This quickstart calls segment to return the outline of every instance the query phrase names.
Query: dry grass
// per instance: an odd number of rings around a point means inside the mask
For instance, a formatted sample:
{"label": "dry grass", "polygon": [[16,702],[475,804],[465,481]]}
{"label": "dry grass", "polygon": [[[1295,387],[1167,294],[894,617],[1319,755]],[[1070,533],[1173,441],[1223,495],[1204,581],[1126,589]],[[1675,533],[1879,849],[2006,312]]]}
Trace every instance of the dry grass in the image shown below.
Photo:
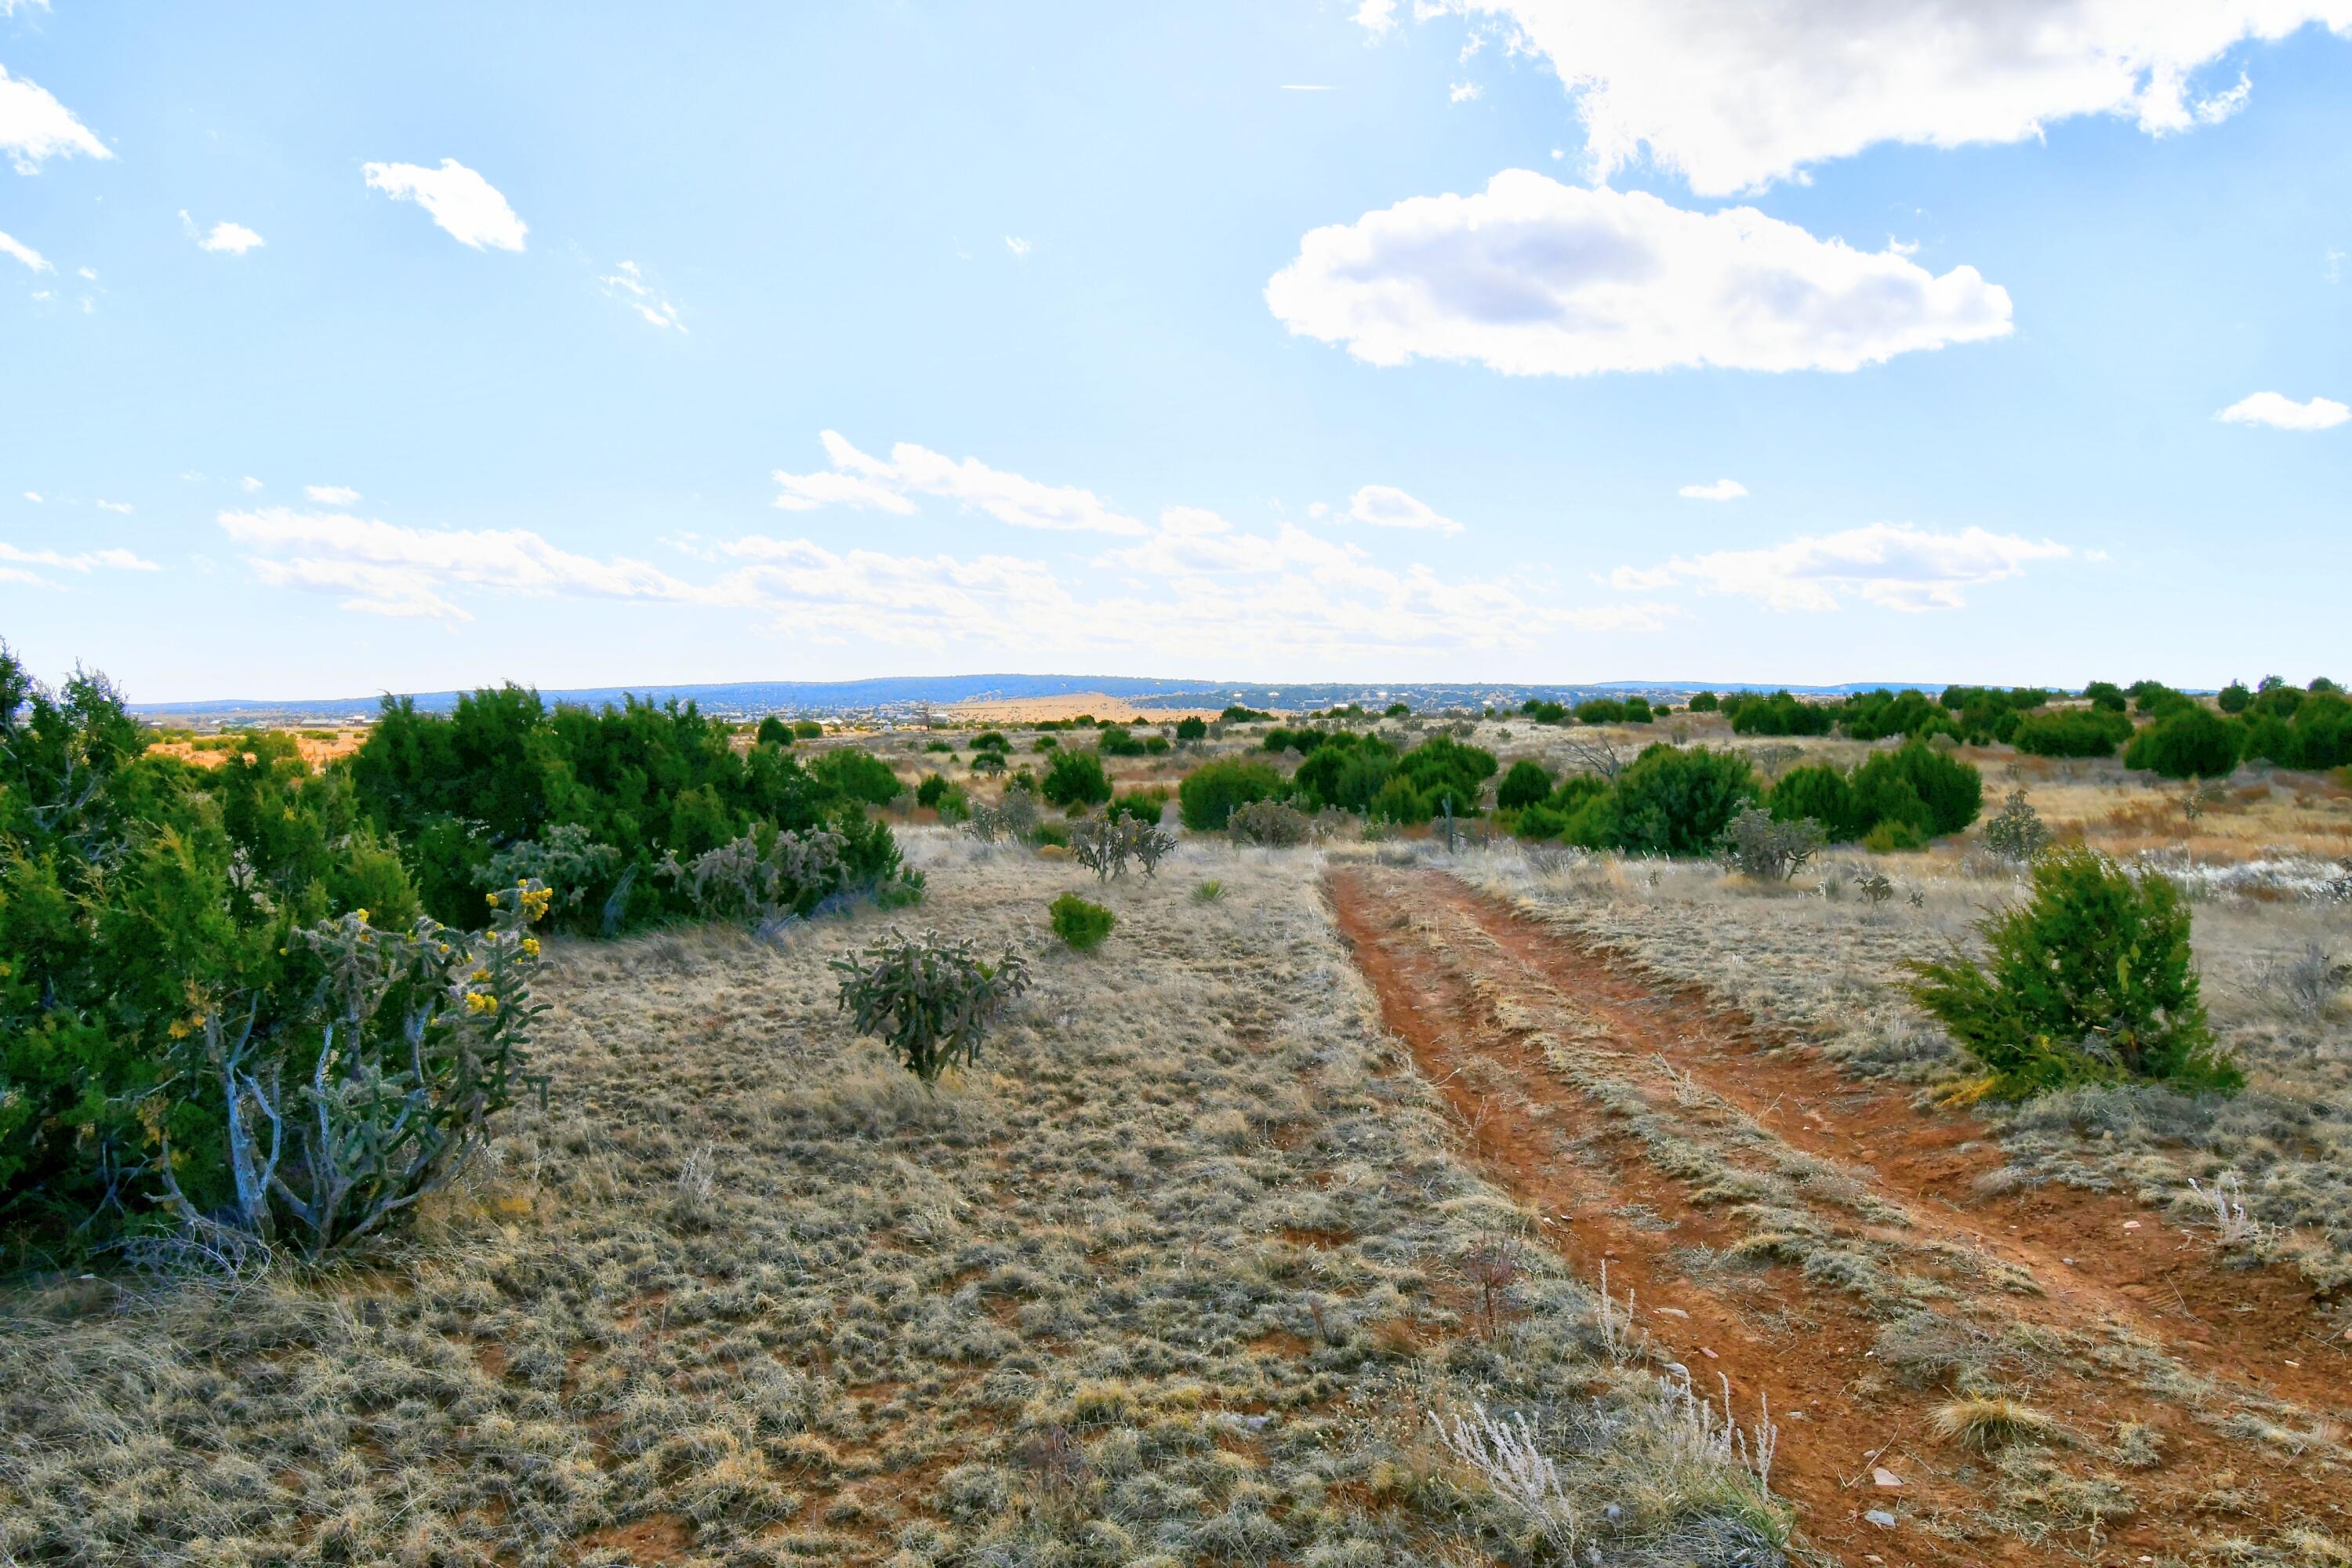
{"label": "dry grass", "polygon": [[875,910],[799,928],[775,946],[712,930],[554,949],[543,1052],[554,1099],[518,1114],[473,1187],[441,1206],[411,1251],[364,1275],[263,1277],[235,1288],[75,1279],[15,1291],[0,1322],[0,1561],[89,1563],[1408,1563],[1525,1559],[1525,1514],[1447,1453],[1430,1421],[1484,1407],[1525,1431],[1556,1469],[1560,1497],[1612,1563],[1767,1563],[1777,1556],[1751,1486],[1691,1441],[1649,1369],[1612,1355],[1591,1295],[1533,1248],[1484,1312],[1463,1261],[1525,1219],[1456,1159],[1431,1094],[1385,1037],[1315,895],[1311,857],[1192,846],[1153,882],[1113,883],[1119,931],[1094,956],[1067,955],[1043,939],[1043,906],[1076,871],[920,829],[909,836],[933,891],[919,922],[1035,952],[1039,980],[971,1073],[926,1089],[843,1028],[825,962],[887,923]]}

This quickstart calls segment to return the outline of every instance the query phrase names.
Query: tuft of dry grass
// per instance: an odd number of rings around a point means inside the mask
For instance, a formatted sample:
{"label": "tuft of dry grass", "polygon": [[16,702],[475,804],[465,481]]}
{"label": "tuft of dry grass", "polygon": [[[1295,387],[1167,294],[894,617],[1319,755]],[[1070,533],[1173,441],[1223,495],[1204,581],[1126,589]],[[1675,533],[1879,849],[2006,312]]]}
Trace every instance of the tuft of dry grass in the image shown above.
{"label": "tuft of dry grass", "polygon": [[1937,1407],[1931,1415],[1931,1427],[1937,1436],[1976,1452],[1988,1453],[2021,1441],[2048,1442],[2061,1436],[2063,1429],[2054,1418],[2018,1400],[2003,1396],[1975,1396],[1955,1399]]}

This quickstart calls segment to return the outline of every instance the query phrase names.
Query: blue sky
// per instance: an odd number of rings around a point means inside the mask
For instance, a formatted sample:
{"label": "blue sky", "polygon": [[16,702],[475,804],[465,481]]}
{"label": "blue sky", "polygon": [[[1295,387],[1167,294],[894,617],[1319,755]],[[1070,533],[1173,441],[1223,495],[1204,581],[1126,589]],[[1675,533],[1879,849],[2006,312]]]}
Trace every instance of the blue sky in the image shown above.
{"label": "blue sky", "polygon": [[2352,456],[2352,0],[1910,0],[1597,7],[1567,0],[1096,6],[247,6],[226,11],[0,0],[0,631],[37,669],[101,666],[143,700],[324,696],[520,679],[547,686],[1015,670],[1270,679],[2053,680],[2345,676]]}

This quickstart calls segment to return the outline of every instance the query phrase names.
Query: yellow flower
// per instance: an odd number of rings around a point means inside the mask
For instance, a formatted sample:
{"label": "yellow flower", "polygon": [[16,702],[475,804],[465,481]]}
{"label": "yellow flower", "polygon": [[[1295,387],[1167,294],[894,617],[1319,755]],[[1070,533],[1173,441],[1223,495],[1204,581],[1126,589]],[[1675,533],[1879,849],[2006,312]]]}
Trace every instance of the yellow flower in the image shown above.
{"label": "yellow flower", "polygon": [[469,1011],[487,1014],[496,1014],[499,1005],[496,997],[483,993],[467,993],[466,1004]]}
{"label": "yellow flower", "polygon": [[541,942],[535,937],[525,937],[521,943],[522,952],[535,958],[541,952]]}
{"label": "yellow flower", "polygon": [[364,923],[370,920],[370,911],[364,908],[360,908],[353,911],[358,921]]}
{"label": "yellow flower", "polygon": [[492,908],[499,907],[499,895],[495,892],[486,894],[486,903]]}
{"label": "yellow flower", "polygon": [[489,977],[488,971],[485,968],[478,967],[469,977],[469,981],[476,982],[487,981]]}

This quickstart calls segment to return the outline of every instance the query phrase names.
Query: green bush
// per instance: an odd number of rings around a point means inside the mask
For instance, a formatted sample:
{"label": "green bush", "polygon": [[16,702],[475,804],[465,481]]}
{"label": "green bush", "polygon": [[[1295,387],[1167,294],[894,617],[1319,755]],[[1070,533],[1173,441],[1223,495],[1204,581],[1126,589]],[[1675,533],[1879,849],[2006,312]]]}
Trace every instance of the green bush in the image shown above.
{"label": "green bush", "polygon": [[880,1038],[899,1062],[925,1082],[934,1081],[947,1067],[975,1063],[987,1033],[1011,1000],[1025,990],[1030,980],[1025,961],[1008,946],[993,963],[982,961],[968,942],[947,940],[929,931],[911,939],[895,931],[854,956],[833,960],[831,966],[839,974],[837,1007],[851,1014],[853,1027],[860,1034]]}
{"label": "green bush", "polygon": [[1717,854],[1726,867],[1752,879],[1786,881],[1817,855],[1826,838],[1822,825],[1809,817],[1784,821],[1762,809],[1751,806],[1740,809],[1718,838]]}
{"label": "green bush", "polygon": [[1570,710],[1556,700],[1530,698],[1524,702],[1519,710],[1522,715],[1539,724],[1558,726],[1566,724],[1571,717]]}
{"label": "green bush", "polygon": [[1180,742],[1197,742],[1202,740],[1207,732],[1207,722],[1197,715],[1180,718],[1175,726],[1175,737]]}
{"label": "green bush", "polygon": [[1626,719],[1626,706],[1620,700],[1604,698],[1589,700],[1575,705],[1573,714],[1579,722],[1589,725],[1598,725],[1621,722]]}
{"label": "green bush", "polygon": [[790,746],[795,742],[793,728],[776,715],[769,715],[761,720],[755,733],[755,743],[760,745]]}
{"label": "green bush", "polygon": [[1554,788],[1553,775],[1537,761],[1523,758],[1514,763],[1497,787],[1496,802],[1498,808],[1517,810],[1549,799]]}
{"label": "green bush", "polygon": [[1771,736],[1826,735],[1837,721],[1841,710],[1832,704],[1803,701],[1784,689],[1766,696],[1742,693],[1736,707],[1730,710],[1735,733]]}
{"label": "green bush", "polygon": [[2127,699],[2124,690],[2115,683],[2107,681],[2094,681],[2087,684],[2083,692],[2084,698],[2097,710],[2121,713],[2126,710]]}
{"label": "green bush", "polygon": [[1428,796],[1415,788],[1410,780],[1401,776],[1391,776],[1368,803],[1366,814],[1370,820],[1408,826],[1429,822],[1438,810]]}
{"label": "green bush", "polygon": [[1719,710],[1720,702],[1717,694],[1712,691],[1698,691],[1692,696],[1687,705],[1691,712],[1712,712]]}
{"label": "green bush", "polygon": [[1982,774],[1971,765],[1943,754],[1923,741],[1912,741],[1892,752],[1874,753],[1856,768],[1850,778],[1860,814],[1873,825],[1894,822],[1910,826],[1924,839],[1960,832],[1976,820],[1982,805]]}
{"label": "green bush", "polygon": [[1254,801],[1280,798],[1286,791],[1282,776],[1265,763],[1238,759],[1223,759],[1206,763],[1187,775],[1179,785],[1180,814],[1184,826],[1194,832],[1223,831],[1234,807]]}
{"label": "green bush", "polygon": [[1496,772],[1497,760],[1489,752],[1441,734],[1433,736],[1396,759],[1394,773],[1426,799],[1432,815],[1441,813],[1449,799],[1455,817],[1478,815],[1478,802],[1485,780]]}
{"label": "green bush", "polygon": [[2171,708],[2135,736],[2124,752],[2125,766],[2173,778],[2226,778],[2236,766],[2243,729],[2199,706]]}
{"label": "green bush", "polygon": [[1397,719],[1409,717],[1412,711],[1409,704],[1400,700],[1390,703],[1383,710],[1383,718]]}
{"label": "green bush", "polygon": [[859,746],[838,747],[821,755],[809,770],[817,784],[846,798],[875,805],[887,805],[902,793],[905,786],[887,763]]}
{"label": "green bush", "polygon": [[1236,703],[1226,707],[1220,714],[1220,721],[1226,723],[1268,721],[1273,718],[1270,713],[1255,710]]}
{"label": "green bush", "polygon": [[1009,742],[1003,732],[992,730],[981,733],[973,738],[971,747],[975,752],[991,751],[1003,753],[1009,750]]}
{"label": "green bush", "polygon": [[803,740],[822,738],[824,732],[824,726],[819,721],[804,719],[794,722],[793,727],[794,737]]}
{"label": "green bush", "polygon": [[1772,784],[1764,800],[1772,816],[1786,823],[1810,819],[1819,823],[1831,840],[1843,842],[1859,838],[1874,825],[1864,815],[1848,777],[1836,768],[1822,764],[1808,764],[1790,769]]}
{"label": "green bush", "polygon": [[2238,1067],[2217,1050],[2200,1000],[2190,949],[2190,912],[2172,883],[2158,875],[2134,876],[2089,849],[2077,847],[2047,854],[2034,866],[2031,902],[1990,917],[1978,927],[1989,951],[1983,963],[1956,953],[1949,961],[1914,963],[1913,994],[1991,1075],[1996,1093],[2026,1095],[2074,1083],[2151,1079],[2193,1089],[2235,1089],[2244,1081]]}
{"label": "green bush", "polygon": [[1335,808],[1363,814],[1395,770],[1398,754],[1394,746],[1376,736],[1358,736],[1341,731],[1308,754],[1294,774],[1290,785],[1293,802],[1307,811]]}
{"label": "green bush", "polygon": [[1136,756],[1145,754],[1147,749],[1146,742],[1123,727],[1105,726],[1099,730],[1097,749],[1102,755],[1119,756]]}
{"label": "green bush", "polygon": [[2253,692],[2241,681],[2233,680],[2218,693],[2217,704],[2222,713],[2234,716],[2246,710],[2252,701]]}
{"label": "green bush", "polygon": [[1165,787],[1149,786],[1129,791],[1119,795],[1109,804],[1108,813],[1112,817],[1126,816],[1147,826],[1160,824],[1171,794]]}
{"label": "green bush", "polygon": [[1046,801],[1067,809],[1099,805],[1111,799],[1112,788],[1097,752],[1091,750],[1065,750],[1055,754],[1040,784],[1040,793]]}
{"label": "green bush", "polygon": [[1646,724],[1654,721],[1654,715],[1647,699],[1637,695],[1625,698],[1623,704],[1623,719],[1625,722],[1636,724]]}
{"label": "green bush", "polygon": [[916,801],[919,807],[935,809],[951,786],[942,775],[933,773],[926,775],[920,782],[916,792]]}
{"label": "green bush", "polygon": [[2001,811],[1987,821],[1983,833],[1986,847],[2000,858],[2020,864],[2030,863],[2047,850],[2053,841],[2053,835],[2032,807],[2025,791],[2020,788],[2011,794]]}
{"label": "green bush", "polygon": [[1749,763],[1734,752],[1701,748],[1683,749],[1662,743],[1649,746],[1618,777],[1605,796],[1577,815],[1595,847],[1610,847],[1638,853],[1690,856],[1712,854],[1721,835],[1741,807],[1753,803],[1759,792]]}
{"label": "green bush", "polygon": [[2292,703],[2274,703],[2266,695],[2244,716],[2241,754],[2248,758],[2261,758],[2280,766],[2321,772],[2352,763],[2352,700],[2330,691],[2317,689],[2308,694],[2295,693]]}
{"label": "green bush", "polygon": [[1056,898],[1049,907],[1049,919],[1054,933],[1075,951],[1087,951],[1100,944],[1112,931],[1118,921],[1112,910],[1067,892]]}
{"label": "green bush", "polygon": [[1055,735],[1048,733],[1041,733],[1035,737],[1033,746],[1033,751],[1040,754],[1053,752],[1059,748],[1059,741]]}
{"label": "green bush", "polygon": [[2022,720],[2010,739],[2020,752],[2037,755],[2071,758],[2113,757],[2117,746],[2132,737],[2134,725],[2120,709],[2095,708],[2036,714]]}

